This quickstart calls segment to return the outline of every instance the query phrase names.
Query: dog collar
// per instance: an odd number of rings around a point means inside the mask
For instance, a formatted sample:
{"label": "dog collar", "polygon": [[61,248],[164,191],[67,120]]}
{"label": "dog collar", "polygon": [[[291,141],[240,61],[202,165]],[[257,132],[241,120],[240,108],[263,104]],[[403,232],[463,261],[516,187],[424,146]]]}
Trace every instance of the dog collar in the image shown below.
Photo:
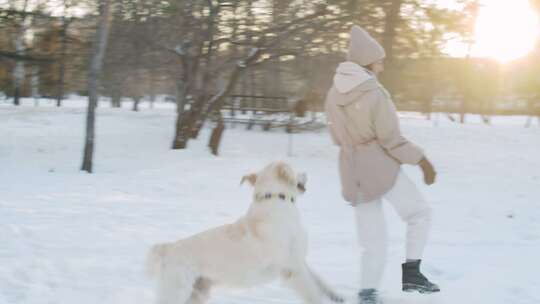
{"label": "dog collar", "polygon": [[294,196],[288,196],[282,193],[271,193],[267,192],[269,193],[260,194],[260,193],[255,195],[255,200],[257,201],[268,200],[273,198],[277,198],[281,200],[286,201],[293,203],[295,203],[295,199],[296,200]]}

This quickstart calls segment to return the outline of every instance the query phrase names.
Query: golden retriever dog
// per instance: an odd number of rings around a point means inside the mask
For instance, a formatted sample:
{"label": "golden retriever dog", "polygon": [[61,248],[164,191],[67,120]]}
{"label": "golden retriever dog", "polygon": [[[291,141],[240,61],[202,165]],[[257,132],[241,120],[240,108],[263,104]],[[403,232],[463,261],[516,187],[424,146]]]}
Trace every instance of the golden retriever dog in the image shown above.
{"label": "golden retriever dog", "polygon": [[288,164],[280,161],[271,163],[259,172],[244,176],[241,183],[247,180],[254,188],[253,201],[244,216],[240,217],[236,222],[211,229],[173,243],[157,244],[152,247],[147,257],[147,272],[157,281],[157,303],[162,304],[201,304],[207,302],[212,286],[234,287],[250,287],[270,282],[278,278],[282,280],[291,288],[307,303],[322,303],[326,299],[336,302],[343,302],[342,298],[331,290],[313,271],[306,263],[307,247],[307,236],[301,225],[299,212],[296,206],[297,196],[305,192],[306,174],[296,174]]}

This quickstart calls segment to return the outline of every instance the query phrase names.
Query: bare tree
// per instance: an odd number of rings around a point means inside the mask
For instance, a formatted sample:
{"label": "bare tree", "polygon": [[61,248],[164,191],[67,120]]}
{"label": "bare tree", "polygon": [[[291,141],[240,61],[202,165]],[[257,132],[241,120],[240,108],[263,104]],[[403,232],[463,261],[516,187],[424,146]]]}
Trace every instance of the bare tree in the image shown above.
{"label": "bare tree", "polygon": [[[28,15],[26,13],[28,5],[28,0],[24,0],[20,16],[21,19],[16,28],[15,39],[15,44],[16,54],[20,56],[25,56],[25,48],[24,41],[26,33],[28,29],[28,25],[27,20]],[[17,60],[13,73],[14,83],[14,105],[20,105],[20,97],[25,76],[24,62],[20,60]]]}
{"label": "bare tree", "polygon": [[95,110],[97,106],[98,98],[98,80],[100,76],[109,32],[111,15],[111,0],[99,0],[99,17],[98,26],[93,45],[93,50],[91,62],[88,79],[88,84],[89,100],[86,121],[86,136],[83,159],[81,170],[92,173],[95,136]]}
{"label": "bare tree", "polygon": [[[233,89],[239,76],[248,68],[285,56],[294,56],[302,53],[302,43],[300,38],[308,28],[311,35],[306,38],[311,39],[328,24],[341,22],[350,16],[344,15],[336,17],[331,14],[322,6],[312,6],[309,14],[296,15],[294,18],[283,20],[278,24],[260,24],[256,27],[244,29],[241,33],[235,33],[243,39],[233,41],[228,37],[215,39],[214,33],[217,20],[220,16],[219,12],[223,3],[217,3],[218,7],[212,7],[206,21],[203,44],[195,45],[191,39],[179,45],[173,50],[179,57],[183,65],[184,76],[183,91],[184,98],[191,96],[187,107],[182,107],[177,118],[176,131],[172,147],[174,149],[182,149],[186,147],[189,140],[196,137],[208,117],[221,109],[222,96],[229,94],[230,90],[221,90],[217,93],[209,94],[209,82],[223,82],[222,87]],[[219,53],[220,46],[227,43],[244,47],[243,55],[239,58],[230,58],[230,52],[225,54]],[[234,71],[230,71],[231,62],[242,62],[245,67],[239,68],[237,64],[231,67]],[[289,45],[285,46],[286,41],[295,41]],[[197,78],[197,72],[204,76]],[[199,78],[207,81],[198,82]],[[208,1],[211,6],[212,1]]]}
{"label": "bare tree", "polygon": [[71,19],[67,17],[67,9],[69,8],[69,4],[67,0],[62,0],[62,14],[61,18],[60,41],[61,46],[60,49],[59,63],[58,72],[59,74],[57,88],[57,106],[60,107],[64,96],[65,82],[65,72],[67,49],[67,35],[69,24],[71,23]]}

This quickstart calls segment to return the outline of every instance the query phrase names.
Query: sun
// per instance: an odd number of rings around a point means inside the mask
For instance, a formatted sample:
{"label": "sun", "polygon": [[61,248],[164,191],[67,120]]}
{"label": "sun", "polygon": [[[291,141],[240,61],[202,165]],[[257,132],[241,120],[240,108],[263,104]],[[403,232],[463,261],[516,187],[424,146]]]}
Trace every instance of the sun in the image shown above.
{"label": "sun", "polygon": [[472,55],[476,57],[487,57],[494,58],[502,62],[507,62],[523,56],[530,52],[534,48],[539,30],[538,18],[536,14],[529,4],[529,0],[514,0],[510,1],[494,0],[484,0],[478,16],[475,31],[475,42],[472,48]]}

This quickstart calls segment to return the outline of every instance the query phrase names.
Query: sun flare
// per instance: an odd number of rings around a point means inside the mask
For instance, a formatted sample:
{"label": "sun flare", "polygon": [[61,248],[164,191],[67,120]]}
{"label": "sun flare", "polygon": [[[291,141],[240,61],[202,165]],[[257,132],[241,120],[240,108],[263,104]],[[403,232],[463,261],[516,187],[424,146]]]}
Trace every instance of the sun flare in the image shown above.
{"label": "sun flare", "polygon": [[478,16],[475,31],[475,42],[472,48],[472,55],[476,57],[489,57],[494,58],[502,62],[506,62],[523,56],[530,52],[534,47],[539,31],[538,18],[534,11],[530,6],[528,0],[515,0],[511,1],[491,0],[485,0]]}

